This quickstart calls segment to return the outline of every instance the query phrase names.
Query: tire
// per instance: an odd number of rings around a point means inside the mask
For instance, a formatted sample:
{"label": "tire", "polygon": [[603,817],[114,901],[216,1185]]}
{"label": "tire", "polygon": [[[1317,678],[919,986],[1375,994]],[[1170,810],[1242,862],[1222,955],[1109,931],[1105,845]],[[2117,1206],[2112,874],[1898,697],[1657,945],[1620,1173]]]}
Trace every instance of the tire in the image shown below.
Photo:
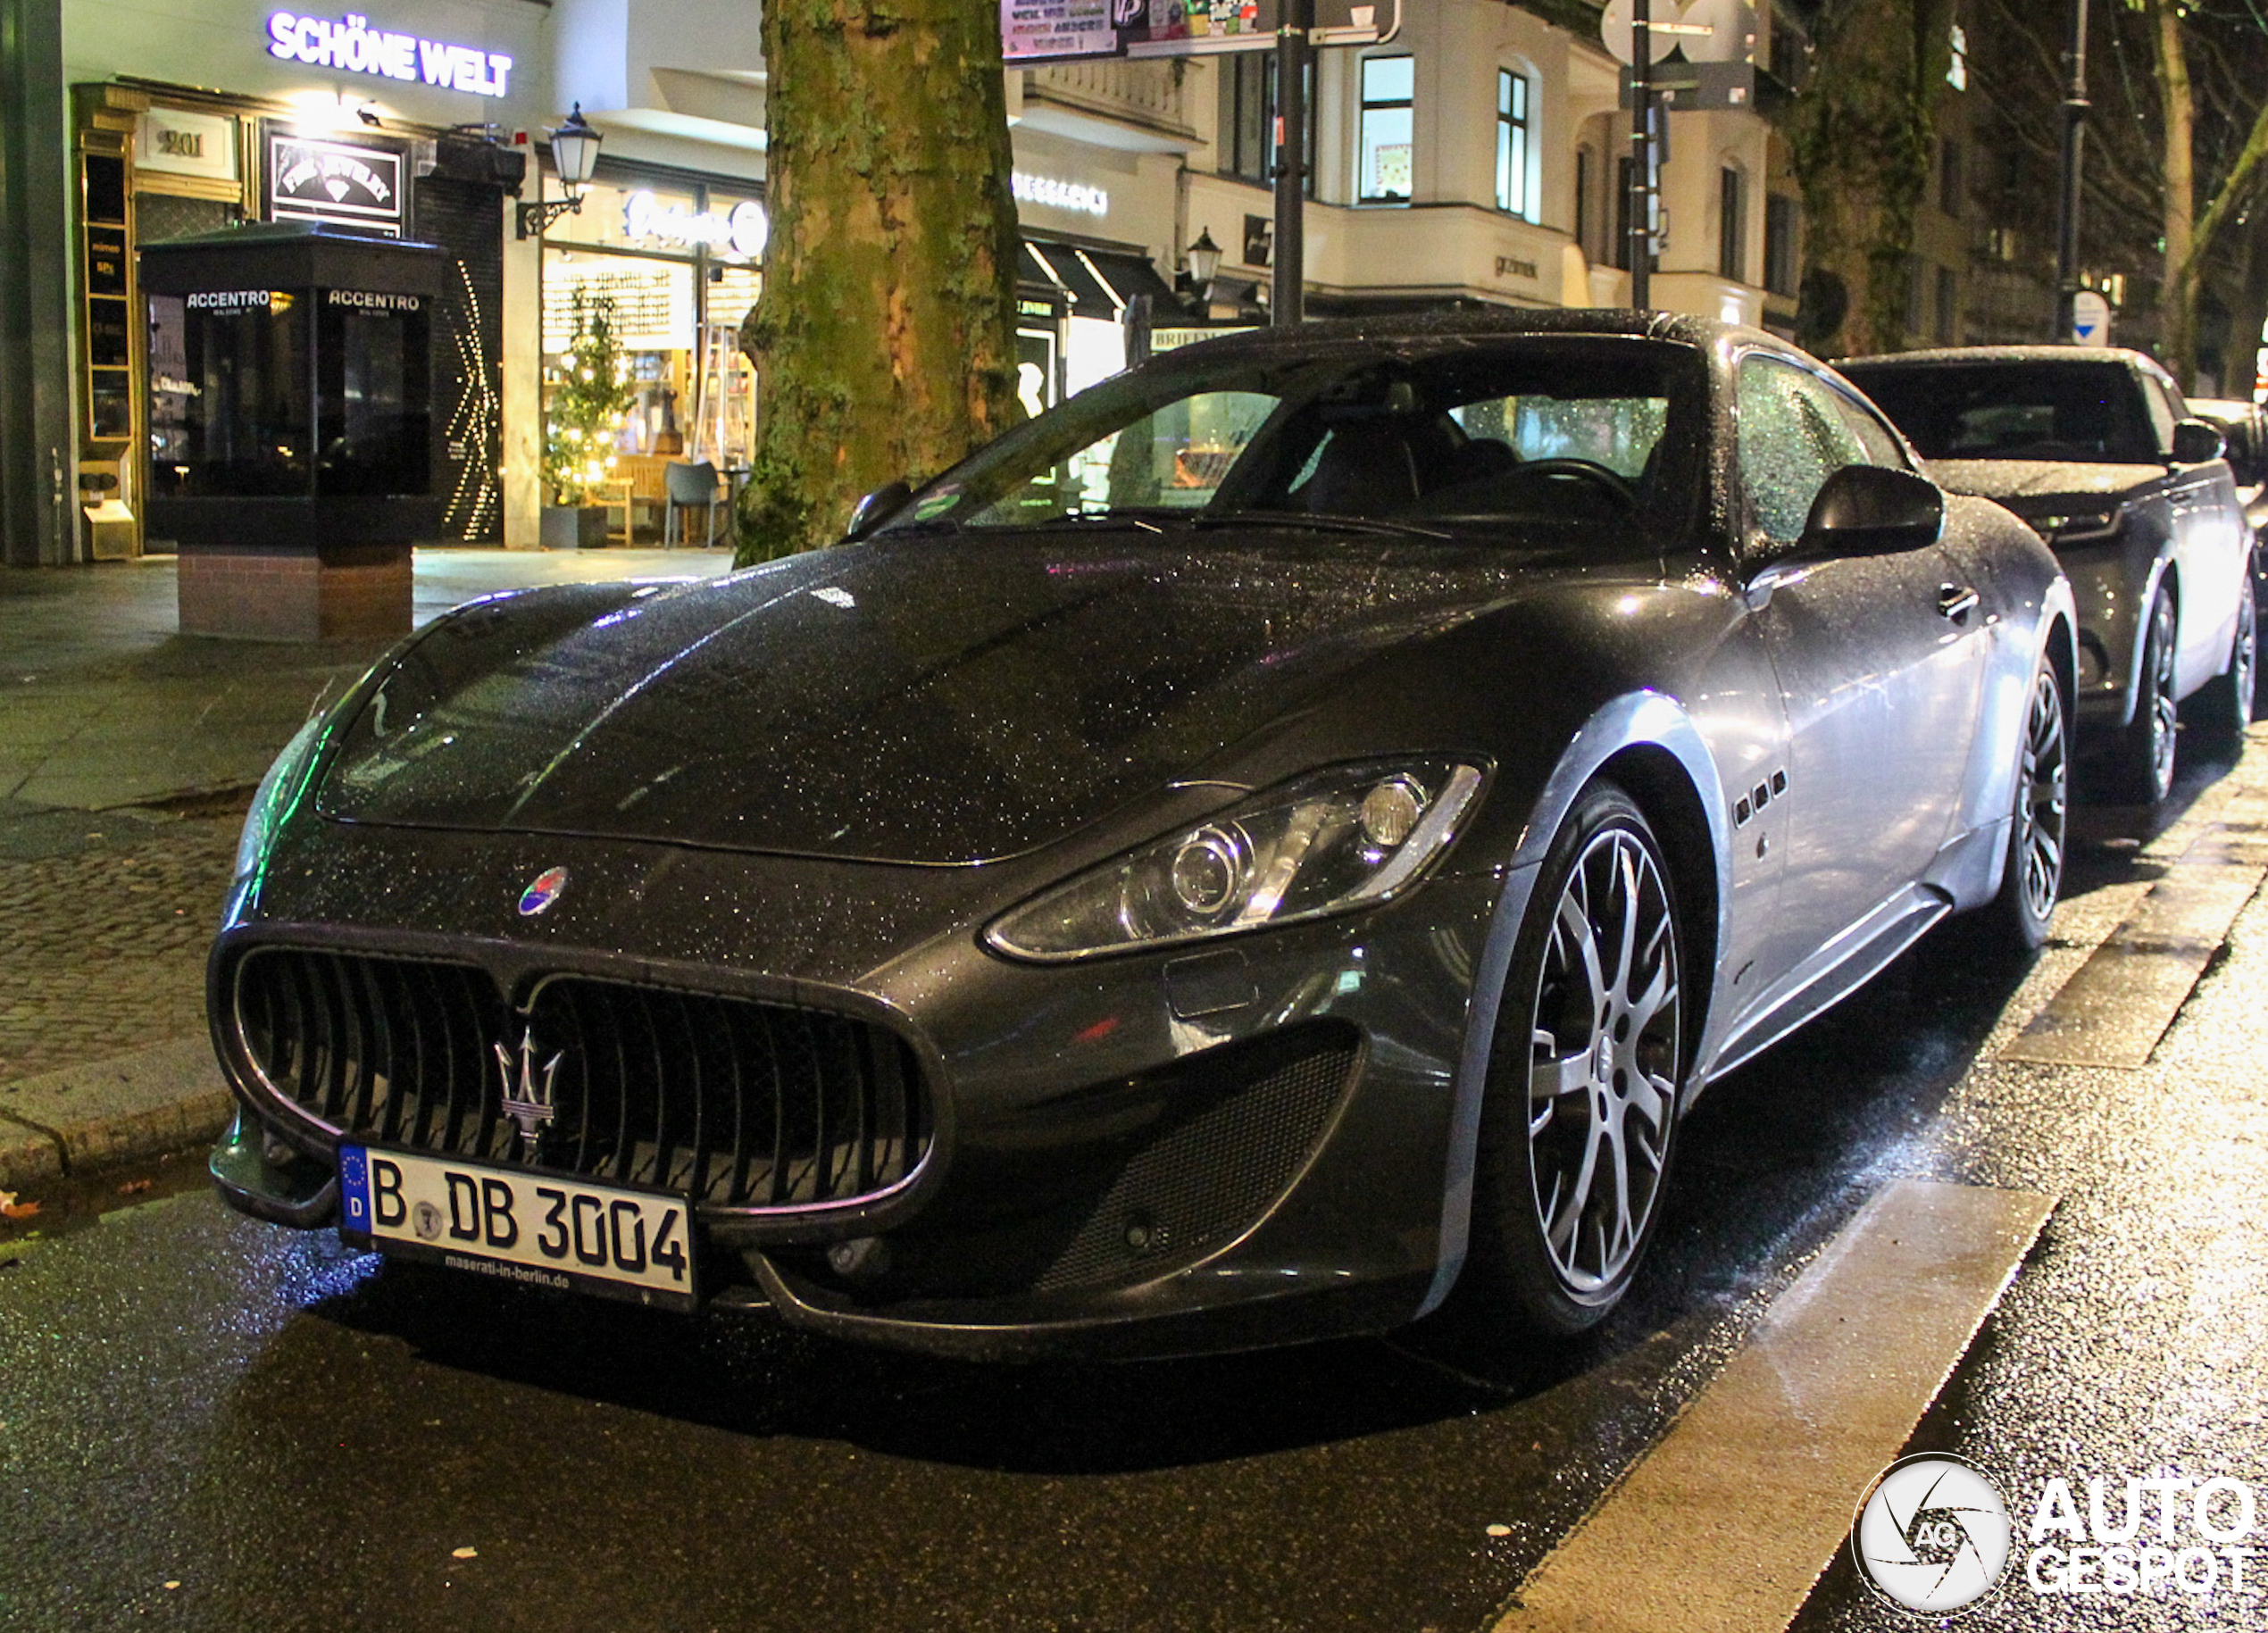
{"label": "tire", "polygon": [[2222,737],[2240,742],[2254,716],[2258,667],[2257,614],[2254,596],[2254,563],[2249,554],[2246,562],[2242,591],[2239,599],[2238,620],[2227,672],[2208,684],[2196,697],[2196,711],[2200,721]]}
{"label": "tire", "polygon": [[2116,794],[2130,802],[2154,807],[2166,799],[2172,787],[2178,719],[2173,668],[2176,622],[2172,596],[2162,583],[2156,590],[2142,626],[2143,647],[2134,717],[2116,743],[2113,769]]}
{"label": "tire", "polygon": [[1469,1254],[1456,1292],[1464,1314],[1502,1336],[1570,1337],[1600,1321],[1625,1293],[1663,1211],[1683,1083],[1682,937],[1670,868],[1643,812],[1620,787],[1599,780],[1580,796],[1543,862],[1506,977],[1482,1112]]}
{"label": "tire", "polygon": [[2022,729],[2022,748],[2001,888],[1984,915],[1995,938],[2022,951],[2035,950],[2046,942],[2059,896],[2067,836],[2069,753],[2070,735],[2061,679],[2051,662],[2043,658],[2031,686]]}

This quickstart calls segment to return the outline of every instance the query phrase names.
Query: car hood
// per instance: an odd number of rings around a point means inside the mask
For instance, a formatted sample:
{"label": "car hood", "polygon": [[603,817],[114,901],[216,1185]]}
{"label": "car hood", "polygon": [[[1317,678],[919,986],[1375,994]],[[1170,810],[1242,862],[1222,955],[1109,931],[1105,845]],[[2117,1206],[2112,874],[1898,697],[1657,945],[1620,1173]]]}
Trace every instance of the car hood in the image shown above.
{"label": "car hood", "polygon": [[2077,496],[2114,497],[2165,477],[2165,468],[2155,465],[2022,460],[1949,459],[1924,461],[1923,472],[1947,490],[1998,500],[2021,512],[2026,508],[2022,501]]}
{"label": "car hood", "polygon": [[1352,668],[1388,649],[1455,626],[1553,578],[1560,551],[1328,537],[1198,539],[1189,548],[1115,530],[1109,537],[922,539],[838,547],[694,586],[530,593],[445,620],[370,686],[329,762],[318,807],[338,821],[587,835],[830,857],[944,864],[999,859],[1047,843],[1197,769],[1229,746],[1324,696]]}

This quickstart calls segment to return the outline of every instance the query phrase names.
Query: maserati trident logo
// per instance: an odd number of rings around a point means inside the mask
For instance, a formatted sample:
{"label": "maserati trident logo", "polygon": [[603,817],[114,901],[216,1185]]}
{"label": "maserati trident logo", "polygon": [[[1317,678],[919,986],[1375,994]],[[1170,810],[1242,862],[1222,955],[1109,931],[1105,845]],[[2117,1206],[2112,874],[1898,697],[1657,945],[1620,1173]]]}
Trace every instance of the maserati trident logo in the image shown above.
{"label": "maserati trident logo", "polygon": [[491,1046],[499,1064],[502,1084],[501,1109],[519,1131],[523,1153],[532,1155],[537,1138],[556,1114],[553,1081],[565,1054],[562,1050],[538,1069],[531,1028],[523,1031],[516,1062],[501,1043]]}

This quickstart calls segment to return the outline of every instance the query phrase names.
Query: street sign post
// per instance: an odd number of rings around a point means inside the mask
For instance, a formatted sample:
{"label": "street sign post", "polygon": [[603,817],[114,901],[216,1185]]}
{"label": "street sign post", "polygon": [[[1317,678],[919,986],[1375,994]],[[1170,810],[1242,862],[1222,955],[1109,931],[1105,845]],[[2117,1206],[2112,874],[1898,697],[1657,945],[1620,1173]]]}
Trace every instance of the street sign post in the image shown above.
{"label": "street sign post", "polygon": [[2069,337],[2072,343],[2086,346],[2108,345],[2111,321],[2111,310],[2107,299],[2100,293],[2091,290],[2079,290],[2072,298]]}

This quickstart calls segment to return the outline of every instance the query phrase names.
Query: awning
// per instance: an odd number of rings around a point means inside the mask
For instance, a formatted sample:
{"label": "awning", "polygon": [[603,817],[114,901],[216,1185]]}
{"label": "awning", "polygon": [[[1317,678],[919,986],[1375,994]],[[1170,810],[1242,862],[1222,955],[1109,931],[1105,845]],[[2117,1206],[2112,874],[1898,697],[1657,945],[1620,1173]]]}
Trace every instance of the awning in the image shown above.
{"label": "awning", "polygon": [[1068,298],[1072,316],[1119,321],[1127,304],[1138,295],[1149,294],[1156,305],[1168,306],[1175,300],[1170,287],[1159,275],[1147,257],[1138,252],[1101,249],[1048,240],[1026,240],[1023,259],[1028,268],[1034,262],[1044,267]]}
{"label": "awning", "polygon": [[1180,299],[1147,255],[1097,250],[1081,252],[1121,304],[1130,302],[1138,295],[1149,295],[1156,310],[1171,311]]}

